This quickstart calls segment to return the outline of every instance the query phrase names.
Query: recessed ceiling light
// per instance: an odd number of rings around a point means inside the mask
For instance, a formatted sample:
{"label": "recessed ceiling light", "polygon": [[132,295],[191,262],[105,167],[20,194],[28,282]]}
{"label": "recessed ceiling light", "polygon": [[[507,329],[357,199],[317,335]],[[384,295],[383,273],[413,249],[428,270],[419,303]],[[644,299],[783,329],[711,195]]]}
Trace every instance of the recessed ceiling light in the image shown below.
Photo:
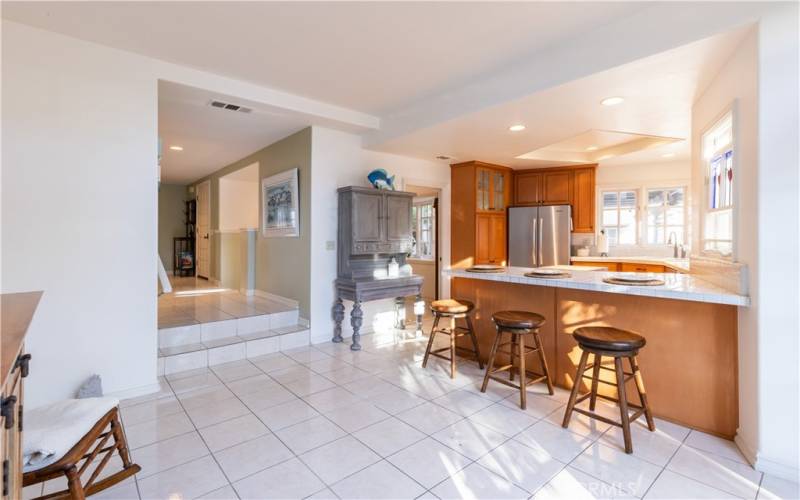
{"label": "recessed ceiling light", "polygon": [[609,97],[602,100],[601,104],[605,106],[613,106],[622,103],[624,100],[624,98],[617,96],[612,96],[614,97]]}
{"label": "recessed ceiling light", "polygon": [[183,151],[183,147],[182,146],[172,145],[174,146],[170,146],[169,149],[175,151]]}
{"label": "recessed ceiling light", "polygon": [[513,132],[517,132],[522,131],[526,129],[526,126],[521,124],[516,124],[509,127],[509,130]]}
{"label": "recessed ceiling light", "polygon": [[664,158],[668,158],[676,156],[674,152],[668,152],[661,155]]}
{"label": "recessed ceiling light", "polygon": [[586,151],[595,151],[599,149],[598,146],[593,145],[586,148]]}

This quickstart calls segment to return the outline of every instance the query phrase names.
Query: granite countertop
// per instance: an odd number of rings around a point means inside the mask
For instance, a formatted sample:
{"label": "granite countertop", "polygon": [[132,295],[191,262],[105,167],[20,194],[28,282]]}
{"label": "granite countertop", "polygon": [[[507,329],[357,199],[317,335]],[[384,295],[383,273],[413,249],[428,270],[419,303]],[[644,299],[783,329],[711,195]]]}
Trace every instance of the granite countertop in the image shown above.
{"label": "granite countertop", "polygon": [[663,280],[666,284],[659,286],[633,286],[608,284],[602,280],[621,273],[579,270],[571,270],[571,278],[532,278],[524,276],[531,268],[507,267],[505,271],[500,273],[474,273],[461,269],[447,269],[442,272],[452,277],[497,281],[563,288],[576,289],[630,295],[722,304],[738,306],[749,306],[750,301],[749,297],[732,292],[689,274],[669,273],[644,273]]}
{"label": "granite countertop", "polygon": [[689,259],[641,256],[609,257],[592,256],[586,257],[580,257],[575,256],[571,257],[571,262],[622,262],[657,265],[663,265],[682,272],[689,272],[690,268]]}

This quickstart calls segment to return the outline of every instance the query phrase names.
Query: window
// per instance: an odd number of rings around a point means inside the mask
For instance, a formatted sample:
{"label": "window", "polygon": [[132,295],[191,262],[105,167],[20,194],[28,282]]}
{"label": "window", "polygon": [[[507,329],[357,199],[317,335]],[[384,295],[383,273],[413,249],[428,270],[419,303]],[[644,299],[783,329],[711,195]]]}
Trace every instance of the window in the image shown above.
{"label": "window", "polygon": [[733,205],[734,153],[733,118],[732,112],[728,112],[704,134],[702,139],[703,159],[705,163],[706,201],[704,205],[703,226],[703,251],[728,256],[732,255],[733,245]]}
{"label": "window", "polygon": [[601,196],[602,200],[601,215],[601,228],[605,230],[608,242],[611,246],[637,244],[637,190],[621,190],[619,191],[602,191]]}
{"label": "window", "polygon": [[411,257],[416,259],[433,260],[435,252],[435,239],[436,235],[435,224],[435,198],[422,201],[416,201],[412,207],[412,222],[413,226],[412,231],[415,243],[412,252]]}
{"label": "window", "polygon": [[[645,240],[647,244],[655,245],[676,243],[684,245],[685,233],[685,217],[684,188],[656,188],[647,190],[646,236]],[[675,240],[670,239],[674,233]]]}

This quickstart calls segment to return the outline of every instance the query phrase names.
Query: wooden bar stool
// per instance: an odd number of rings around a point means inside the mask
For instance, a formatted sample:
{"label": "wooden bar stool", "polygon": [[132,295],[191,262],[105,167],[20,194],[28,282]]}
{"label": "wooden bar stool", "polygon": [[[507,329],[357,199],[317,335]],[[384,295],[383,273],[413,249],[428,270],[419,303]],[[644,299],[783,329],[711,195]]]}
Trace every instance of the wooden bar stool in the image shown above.
{"label": "wooden bar stool", "polygon": [[[450,361],[450,377],[455,379],[456,365],[456,351],[461,350],[473,355],[478,362],[480,368],[483,369],[483,364],[481,360],[477,340],[470,315],[475,306],[472,302],[465,300],[444,299],[432,302],[430,307],[434,317],[434,321],[429,340],[421,367],[425,368],[431,355]],[[433,350],[432,349],[436,333],[447,334],[450,338],[449,346]],[[471,338],[474,350],[464,348],[456,346],[456,338],[466,335]],[[438,328],[439,323],[442,318],[449,319],[449,324],[447,328]],[[464,318],[466,327],[457,326],[455,321],[460,318]],[[449,357],[439,354],[444,351],[449,351]]]}
{"label": "wooden bar stool", "polygon": [[[520,389],[520,407],[526,410],[526,386],[535,383],[545,380],[550,395],[554,394],[553,388],[538,329],[545,323],[545,318],[539,314],[523,311],[501,311],[493,314],[492,318],[496,327],[496,335],[487,364],[487,369],[481,389],[485,393],[489,379]],[[540,374],[527,370],[525,356],[537,351],[543,373]],[[509,364],[494,369],[494,363],[495,357],[498,352],[509,355]],[[514,375],[514,357],[518,359],[519,384],[513,383]],[[504,371],[509,371],[509,380],[502,379],[494,374]],[[533,338],[533,347],[526,347],[525,337],[529,335]],[[511,337],[510,342],[502,343],[503,333],[509,333]],[[510,345],[510,350],[502,350],[502,348]]]}
{"label": "wooden bar stool", "polygon": [[[583,327],[575,330],[573,336],[583,352],[579,362],[573,388],[567,405],[562,427],[567,428],[573,411],[622,428],[626,454],[633,452],[629,424],[644,414],[650,431],[655,431],[654,421],[647,400],[645,389],[636,358],[638,352],[646,343],[645,338],[633,332],[611,327]],[[617,422],[595,413],[596,401],[598,397],[617,403],[620,410],[621,422]],[[641,405],[634,405],[628,402],[624,383],[634,378]],[[598,382],[617,387],[618,399],[609,397],[598,393]],[[591,389],[587,394],[577,397],[581,383],[584,378],[591,380]],[[615,382],[607,382],[599,378],[600,369],[615,372]],[[615,369],[602,366],[602,356],[613,357]],[[589,411],[574,406],[579,403],[590,397]],[[631,368],[631,373],[623,372],[623,358],[628,358]],[[594,355],[593,363],[587,367],[587,360],[590,353]],[[636,410],[633,415],[629,415],[629,407]],[[584,375],[589,369],[593,370],[591,376]]]}

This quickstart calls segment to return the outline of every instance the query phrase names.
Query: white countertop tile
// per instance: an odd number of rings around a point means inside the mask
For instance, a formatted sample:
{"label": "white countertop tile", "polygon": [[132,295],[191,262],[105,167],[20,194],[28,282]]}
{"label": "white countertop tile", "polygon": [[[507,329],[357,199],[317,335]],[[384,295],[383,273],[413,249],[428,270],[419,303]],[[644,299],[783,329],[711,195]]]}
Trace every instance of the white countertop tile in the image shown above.
{"label": "white countertop tile", "polygon": [[523,276],[530,268],[508,267],[501,273],[474,273],[461,269],[447,269],[442,272],[452,277],[527,284],[541,286],[586,290],[640,296],[647,296],[671,299],[713,303],[740,306],[749,306],[750,300],[748,296],[736,294],[689,274],[665,273],[653,273],[666,284],[659,286],[632,286],[608,284],[602,279],[619,274],[614,272],[584,271],[571,270],[571,278],[534,278]]}

